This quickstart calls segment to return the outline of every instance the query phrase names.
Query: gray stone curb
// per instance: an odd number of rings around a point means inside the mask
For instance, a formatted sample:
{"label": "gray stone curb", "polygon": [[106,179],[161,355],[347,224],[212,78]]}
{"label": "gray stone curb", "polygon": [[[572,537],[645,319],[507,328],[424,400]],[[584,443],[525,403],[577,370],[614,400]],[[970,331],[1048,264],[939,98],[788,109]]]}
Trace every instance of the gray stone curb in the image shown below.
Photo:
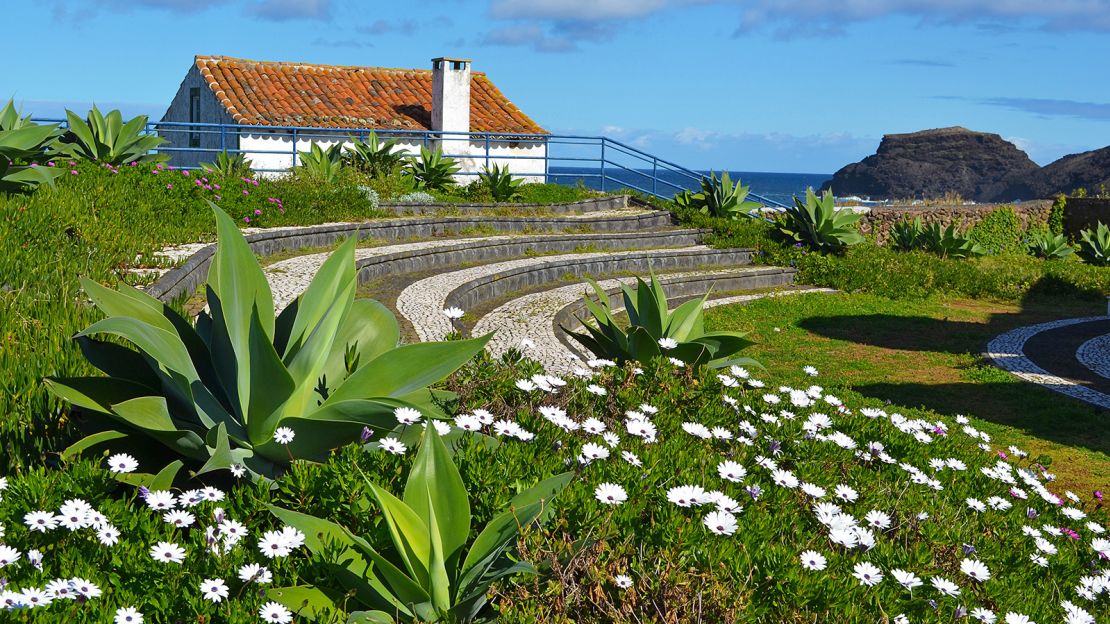
{"label": "gray stone curb", "polygon": [[745,249],[700,249],[652,250],[611,257],[576,258],[557,258],[538,264],[489,273],[460,285],[447,295],[446,306],[468,310],[485,301],[496,299],[526,288],[556,282],[569,276],[580,278],[585,275],[600,275],[628,271],[643,275],[652,270],[661,271],[691,270],[709,266],[722,267],[747,265],[751,262],[752,251]]}
{"label": "gray stone curb", "polygon": [[480,214],[502,209],[521,210],[531,210],[561,214],[568,214],[627,209],[630,205],[630,196],[620,195],[584,200],[575,202],[556,204],[500,203],[494,205],[477,203],[442,203],[422,204],[400,203],[381,203],[379,209],[402,214],[418,215],[445,212],[454,212]]}
{"label": "gray stone curb", "polygon": [[1086,341],[1079,347],[1076,353],[1077,360],[1087,368],[1100,377],[1110,379],[1110,333]]}
{"label": "gray stone curb", "polygon": [[1110,395],[1076,383],[1072,380],[1055,375],[1037,365],[1024,354],[1025,343],[1036,334],[1066,326],[1095,321],[1106,320],[1107,316],[1094,316],[1053,321],[1019,328],[1003,333],[990,341],[983,355],[996,366],[1024,380],[1104,409],[1110,409]]}
{"label": "gray stone curb", "polygon": [[[346,237],[357,235],[360,239],[373,238],[391,239],[424,238],[454,234],[471,229],[492,229],[500,232],[555,231],[586,227],[596,232],[635,232],[673,225],[673,217],[668,211],[652,211],[627,215],[613,215],[584,218],[567,216],[551,217],[523,217],[469,216],[422,218],[404,218],[358,223],[347,223],[301,228],[289,228],[249,235],[247,240],[255,254],[263,256],[305,248],[329,246]],[[147,292],[160,300],[168,301],[183,294],[191,294],[206,280],[209,263],[216,247],[212,244],[201,249],[188,258],[183,264],[169,271],[148,288]]]}

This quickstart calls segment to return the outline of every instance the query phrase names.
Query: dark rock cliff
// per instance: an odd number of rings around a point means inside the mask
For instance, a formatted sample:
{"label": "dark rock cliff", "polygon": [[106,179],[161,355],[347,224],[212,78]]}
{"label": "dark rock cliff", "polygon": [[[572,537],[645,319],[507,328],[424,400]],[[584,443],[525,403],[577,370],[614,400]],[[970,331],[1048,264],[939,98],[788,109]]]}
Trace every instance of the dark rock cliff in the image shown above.
{"label": "dark rock cliff", "polygon": [[839,196],[859,195],[879,199],[933,198],[956,192],[964,198],[980,202],[1014,198],[1005,196],[1011,187],[1024,181],[1038,170],[1038,166],[1022,151],[999,135],[972,131],[959,127],[954,127],[884,136],[876,154],[840,169],[822,188],[831,188]]}
{"label": "dark rock cliff", "polygon": [[1026,179],[1016,181],[1007,187],[1003,194],[1009,199],[1047,198],[1059,193],[1067,194],[1080,187],[1085,188],[1093,195],[1104,185],[1110,188],[1110,146],[1100,149],[1066,156],[1042,168]]}

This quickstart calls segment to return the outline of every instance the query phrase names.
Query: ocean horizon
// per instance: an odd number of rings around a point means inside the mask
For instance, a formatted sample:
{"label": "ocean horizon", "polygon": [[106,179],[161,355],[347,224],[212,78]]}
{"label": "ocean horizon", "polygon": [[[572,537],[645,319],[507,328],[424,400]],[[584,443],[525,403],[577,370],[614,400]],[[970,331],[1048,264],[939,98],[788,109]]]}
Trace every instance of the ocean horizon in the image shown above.
{"label": "ocean horizon", "polygon": [[[791,204],[794,196],[803,196],[807,187],[819,188],[821,184],[832,178],[832,174],[730,171],[729,175],[734,183],[739,179],[743,185],[750,187],[750,192],[784,204]],[[549,171],[551,183],[574,185],[580,182],[589,188],[602,190],[600,181],[596,176],[599,169],[586,167],[564,167],[552,166]],[[624,169],[609,169],[606,173],[611,179],[606,181],[604,190],[615,190],[625,185],[650,189],[651,180],[646,175],[650,175],[650,170],[643,171],[644,175]],[[659,178],[689,190],[698,190],[698,184],[684,176],[666,171],[659,171]],[[657,188],[660,195],[669,195],[679,192],[676,188],[660,183]],[[710,170],[694,171],[698,174],[708,176]]]}

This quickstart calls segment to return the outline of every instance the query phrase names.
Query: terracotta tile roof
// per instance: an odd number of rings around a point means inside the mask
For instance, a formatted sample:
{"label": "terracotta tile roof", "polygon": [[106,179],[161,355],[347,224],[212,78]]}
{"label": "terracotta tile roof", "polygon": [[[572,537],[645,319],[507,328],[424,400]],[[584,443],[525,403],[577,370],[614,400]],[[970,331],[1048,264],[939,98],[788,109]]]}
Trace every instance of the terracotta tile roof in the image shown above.
{"label": "terracotta tile roof", "polygon": [[[251,125],[268,125],[389,129],[400,130],[431,130],[432,72],[427,70],[325,65],[284,62],[263,62],[220,56],[196,56],[196,66],[216,96],[236,123]],[[522,112],[481,72],[472,72],[470,124],[472,132],[539,134],[548,133]]]}

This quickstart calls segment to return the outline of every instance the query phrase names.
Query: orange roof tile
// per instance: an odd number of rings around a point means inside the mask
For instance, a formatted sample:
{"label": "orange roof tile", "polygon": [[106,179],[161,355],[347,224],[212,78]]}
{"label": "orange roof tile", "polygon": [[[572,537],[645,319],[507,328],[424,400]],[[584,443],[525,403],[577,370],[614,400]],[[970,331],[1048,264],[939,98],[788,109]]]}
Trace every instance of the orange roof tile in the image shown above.
{"label": "orange roof tile", "polygon": [[[220,56],[197,56],[195,60],[198,69],[215,95],[237,124],[262,125],[412,130],[431,130],[432,71],[424,70],[256,61]],[[473,132],[544,134],[548,133],[522,112],[481,72],[472,72],[470,125]]]}

